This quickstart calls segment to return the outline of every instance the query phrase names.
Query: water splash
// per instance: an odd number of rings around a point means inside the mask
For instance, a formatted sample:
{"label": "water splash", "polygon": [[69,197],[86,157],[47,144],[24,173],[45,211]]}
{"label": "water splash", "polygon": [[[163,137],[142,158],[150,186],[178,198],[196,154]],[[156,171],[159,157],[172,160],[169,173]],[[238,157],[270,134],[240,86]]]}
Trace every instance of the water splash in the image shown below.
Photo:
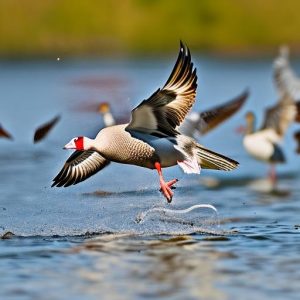
{"label": "water splash", "polygon": [[[161,207],[154,207],[150,209],[140,213],[137,215],[135,221],[139,224],[143,224],[147,220],[155,218],[157,215],[161,221],[172,223],[177,223],[193,227],[197,227],[199,228],[204,226],[202,225],[210,225],[214,224],[218,227],[220,226],[219,215],[217,209],[213,205],[207,204],[197,204],[185,209],[172,209]],[[195,214],[195,210],[199,209],[209,209],[213,211],[214,221],[210,221],[212,220],[206,216]],[[190,213],[194,212],[194,214]],[[181,217],[184,216],[184,218]]]}

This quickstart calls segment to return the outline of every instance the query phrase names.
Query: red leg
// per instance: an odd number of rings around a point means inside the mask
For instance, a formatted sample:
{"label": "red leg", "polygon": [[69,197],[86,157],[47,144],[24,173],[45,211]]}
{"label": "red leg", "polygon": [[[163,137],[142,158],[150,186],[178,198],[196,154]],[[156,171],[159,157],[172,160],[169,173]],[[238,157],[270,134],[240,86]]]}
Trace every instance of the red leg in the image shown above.
{"label": "red leg", "polygon": [[[177,187],[173,186],[174,184],[178,182],[178,179],[173,179],[173,180],[166,182],[166,184],[169,188],[174,189]],[[162,189],[160,188],[161,193],[162,191]]]}
{"label": "red leg", "polygon": [[270,179],[273,185],[275,186],[277,182],[277,177],[275,165],[272,164],[270,169],[269,176]]}
{"label": "red leg", "polygon": [[179,179],[174,179],[166,183],[163,177],[160,163],[157,162],[154,164],[157,171],[158,171],[160,183],[160,190],[166,198],[169,203],[172,201],[173,193],[171,189],[171,188],[178,180]]}
{"label": "red leg", "polygon": [[175,179],[168,181],[166,184],[171,188],[176,188],[172,186],[179,181],[177,180],[179,179]]}

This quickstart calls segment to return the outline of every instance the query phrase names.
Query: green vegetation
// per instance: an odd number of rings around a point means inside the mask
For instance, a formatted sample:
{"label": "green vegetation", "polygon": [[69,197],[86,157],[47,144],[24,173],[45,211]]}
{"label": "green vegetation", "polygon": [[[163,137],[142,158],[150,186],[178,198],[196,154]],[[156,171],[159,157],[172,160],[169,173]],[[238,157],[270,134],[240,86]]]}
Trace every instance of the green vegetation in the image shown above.
{"label": "green vegetation", "polygon": [[192,0],[188,1],[170,0],[114,0],[109,1],[91,0],[0,0],[0,57],[37,57],[63,55],[115,55],[126,53],[140,54],[147,53],[173,51],[179,39],[186,41],[194,50],[236,54],[251,54],[266,52],[283,43],[289,44],[295,51],[300,50],[300,20],[299,16],[300,6],[300,0]]}

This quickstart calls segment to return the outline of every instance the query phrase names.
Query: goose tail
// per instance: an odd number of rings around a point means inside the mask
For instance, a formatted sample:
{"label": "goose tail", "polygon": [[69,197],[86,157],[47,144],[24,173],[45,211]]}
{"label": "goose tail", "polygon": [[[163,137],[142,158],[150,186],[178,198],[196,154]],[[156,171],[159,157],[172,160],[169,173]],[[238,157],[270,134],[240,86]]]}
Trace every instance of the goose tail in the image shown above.
{"label": "goose tail", "polygon": [[217,153],[202,146],[198,144],[197,145],[197,153],[198,163],[200,164],[203,169],[210,169],[219,170],[230,171],[236,169],[239,164],[238,162],[221,154]]}

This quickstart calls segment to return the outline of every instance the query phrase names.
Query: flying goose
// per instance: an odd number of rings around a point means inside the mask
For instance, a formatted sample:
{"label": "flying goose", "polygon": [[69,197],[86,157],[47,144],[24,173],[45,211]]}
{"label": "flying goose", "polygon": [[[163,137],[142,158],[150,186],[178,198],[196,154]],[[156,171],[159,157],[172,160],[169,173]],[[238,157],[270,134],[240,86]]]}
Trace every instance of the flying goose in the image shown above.
{"label": "flying goose", "polygon": [[178,129],[182,134],[195,138],[200,135],[202,136],[226,120],[230,117],[242,107],[246,100],[249,95],[249,91],[245,90],[244,92],[233,99],[222,104],[214,107],[202,112],[192,112],[188,114],[183,122]]}
{"label": "flying goose", "polygon": [[[48,122],[43,124],[36,129],[34,135],[33,141],[36,143],[40,141],[45,138],[52,129],[58,122],[60,120],[60,116],[58,115]],[[0,137],[6,138],[12,140],[13,138],[10,133],[9,133],[0,125]]]}
{"label": "flying goose", "polygon": [[[249,95],[249,91],[245,89],[245,91],[231,100],[202,112],[196,112],[194,111],[188,114],[178,129],[179,132],[185,135],[195,138],[200,135],[202,136],[213,129],[226,120],[239,110],[244,104]],[[102,116],[105,128],[107,127],[118,124],[115,118],[110,109],[110,104],[106,102],[103,102],[99,104],[98,110]]]}
{"label": "flying goose", "polygon": [[290,96],[296,100],[300,99],[300,79],[294,72],[290,65],[289,60],[289,48],[286,46],[281,46],[279,50],[279,56],[274,60],[273,67],[274,72],[273,74],[275,85],[278,91],[280,97],[282,97],[286,94],[290,95]]}
{"label": "flying goose", "polygon": [[33,137],[34,143],[35,143],[39,142],[47,136],[52,129],[59,121],[61,117],[59,116],[61,115],[58,115],[54,117],[54,118],[38,127],[35,132],[34,135],[34,139]]}
{"label": "flying goose", "polygon": [[281,142],[289,125],[296,120],[299,115],[299,110],[297,110],[297,106],[293,99],[288,95],[284,95],[274,106],[270,107],[266,110],[265,117],[262,127],[255,131],[255,116],[253,112],[248,112],[245,117],[247,126],[245,135],[243,140],[243,144],[247,152],[252,156],[257,159],[271,164],[271,168],[269,174],[271,180],[274,184],[276,180],[275,164],[285,162],[285,157],[280,145]]}
{"label": "flying goose", "polygon": [[64,148],[77,150],[70,157],[53,181],[52,186],[65,187],[81,182],[88,178],[108,165],[110,161],[135,165],[151,169],[156,169],[159,175],[160,189],[168,202],[172,201],[173,193],[171,189],[178,180],[176,179],[166,182],[163,177],[162,168],[173,166],[178,164],[185,173],[200,173],[201,168],[224,170],[231,170],[237,168],[238,162],[205,148],[193,139],[178,132],[178,127],[182,122],[194,103],[196,94],[197,82],[196,70],[193,66],[189,49],[181,41],[179,55],[169,78],[163,88],[158,90],[132,110],[131,121],[127,124],[116,125],[104,128],[97,135],[95,139],[84,137],[73,138]]}
{"label": "flying goose", "polygon": [[0,126],[0,138],[5,138],[10,139],[12,140],[13,138],[11,134],[1,126],[1,123]]}

